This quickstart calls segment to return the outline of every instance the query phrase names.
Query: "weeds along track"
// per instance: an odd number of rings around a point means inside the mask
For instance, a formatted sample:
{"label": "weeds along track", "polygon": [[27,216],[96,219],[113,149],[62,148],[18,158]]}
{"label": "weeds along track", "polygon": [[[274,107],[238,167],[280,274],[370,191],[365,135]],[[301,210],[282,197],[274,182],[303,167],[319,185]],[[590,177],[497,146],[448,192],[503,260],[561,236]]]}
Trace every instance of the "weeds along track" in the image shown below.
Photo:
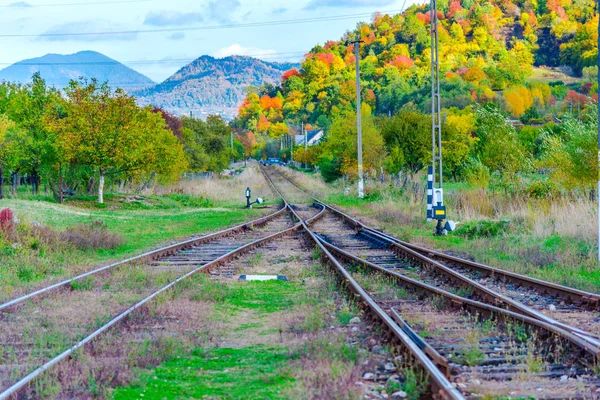
{"label": "weeds along track", "polygon": [[[451,256],[405,242],[367,226],[359,221],[313,197],[314,201],[323,204],[329,212],[344,220],[360,236],[367,242],[393,251],[404,263],[395,265],[413,274],[431,274],[439,277],[435,278],[439,283],[446,281],[449,289],[454,286],[454,291],[474,296],[482,301],[509,309],[549,323],[580,336],[595,346],[600,347],[600,295],[563,286]],[[286,177],[286,179],[299,190],[303,190]]]}
{"label": "weeds along track", "polygon": [[459,258],[401,241],[383,233],[367,229],[368,233],[384,236],[391,240],[428,257],[514,300],[522,302],[536,311],[552,319],[579,329],[582,334],[598,338],[600,334],[600,295],[548,282]]}
{"label": "weeds along track", "polygon": [[[304,220],[292,208],[292,212],[299,218],[305,231],[322,253],[325,260],[332,267],[339,279],[340,285],[345,288],[358,304],[364,308],[366,317],[378,322],[386,331],[388,335],[388,342],[396,348],[396,352],[404,354],[402,358],[404,365],[400,366],[415,370],[418,375],[428,382],[427,391],[428,398],[453,400],[464,399],[463,395],[453,386],[444,374],[429,357],[424,348],[412,338],[371,297],[352,276],[348,271],[307,226],[321,218],[314,217]],[[278,183],[283,182],[275,174],[269,173],[263,168],[263,172],[275,191],[283,198],[284,197],[275,186],[274,181]],[[285,185],[286,189],[297,192],[300,190],[293,185]],[[322,204],[323,208],[317,216],[322,217],[325,208]]]}
{"label": "weeds along track", "polygon": [[[600,382],[595,373],[599,349],[576,335],[539,320],[444,290],[444,285],[437,281],[425,280],[417,273],[413,274],[399,268],[391,268],[393,259],[380,251],[370,251],[360,236],[354,241],[347,237],[333,245],[317,235],[322,244],[339,260],[349,273],[399,325],[424,347],[431,349],[428,354],[441,370],[449,374],[459,390],[467,397],[483,397],[492,395],[509,396],[516,398],[596,398]],[[317,223],[312,229],[327,222],[328,216]],[[355,256],[356,252],[362,253],[361,257]]]}
{"label": "weeds along track", "polygon": [[79,349],[144,305],[179,282],[196,273],[230,274],[227,265],[229,261],[249,250],[298,231],[302,226],[291,219],[289,206],[284,202],[283,208],[275,211],[268,216],[209,235],[173,245],[118,263],[98,269],[4,304],[0,306],[0,400],[16,394],[46,370],[75,353]]}
{"label": "weeds along track", "polygon": [[[513,398],[528,397],[553,399],[566,398],[600,398],[600,381],[596,375],[600,351],[590,334],[582,335],[578,329],[539,317],[538,313],[522,313],[531,310],[510,298],[500,295],[483,284],[486,278],[473,283],[459,271],[429,259],[412,249],[404,250],[400,242],[367,227],[343,213],[324,205],[328,211],[320,220],[308,223],[305,227],[331,256],[338,269],[363,301],[367,298],[373,301],[371,312],[378,308],[386,313],[380,319],[391,318],[436,365],[438,370],[451,377],[453,384],[465,397],[482,398],[509,396]],[[393,332],[393,325],[387,323]]]}

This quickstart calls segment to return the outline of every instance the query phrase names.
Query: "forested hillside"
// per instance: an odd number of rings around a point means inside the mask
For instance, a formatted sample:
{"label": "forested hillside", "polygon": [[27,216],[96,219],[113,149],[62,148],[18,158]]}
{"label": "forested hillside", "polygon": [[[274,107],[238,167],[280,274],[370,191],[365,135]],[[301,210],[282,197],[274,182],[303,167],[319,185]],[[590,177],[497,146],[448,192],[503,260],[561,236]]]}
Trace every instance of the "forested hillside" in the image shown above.
{"label": "forested hillside", "polygon": [[[591,190],[595,177],[594,135],[597,113],[590,105],[598,99],[598,17],[593,0],[482,0],[439,1],[441,80],[445,171],[451,179],[469,180],[476,185],[487,186],[491,181],[516,190],[525,190],[543,196],[584,187]],[[257,140],[257,153],[271,139],[279,138],[301,122],[327,130],[326,141],[307,152],[297,148],[295,160],[318,165],[326,179],[335,179],[343,174],[356,174],[355,119],[355,59],[352,41],[360,39],[360,66],[362,90],[365,167],[372,174],[420,171],[430,161],[431,121],[429,116],[431,99],[430,44],[430,10],[426,4],[414,6],[399,15],[375,14],[370,23],[362,23],[338,40],[315,46],[306,56],[300,68],[286,71],[279,87],[266,86],[248,94],[233,124],[238,130],[252,132]],[[537,170],[547,171],[535,185],[523,174]]]}
{"label": "forested hillside", "polygon": [[210,114],[220,114],[228,118],[235,117],[238,105],[243,101],[245,94],[245,88],[250,85],[259,86],[265,83],[274,84],[279,83],[282,73],[294,64],[266,62],[255,58],[240,56],[231,56],[219,59],[208,56],[203,56],[183,67],[165,81],[151,88],[135,93],[139,104],[158,106],[176,114],[186,114],[191,111],[204,117]]}
{"label": "forested hillside", "polygon": [[[598,17],[594,15],[594,0],[550,0],[530,1],[516,0],[452,1],[438,1],[440,23],[440,48],[443,106],[463,108],[475,101],[506,102],[517,117],[534,104],[544,107],[565,97],[569,91],[559,84],[522,87],[533,74],[534,66],[560,67],[570,75],[590,77],[598,74],[588,68],[597,64]],[[249,95],[239,113],[243,127],[255,130],[262,115],[271,122],[282,119],[301,119],[324,127],[342,111],[352,107],[355,95],[354,80],[354,45],[345,43],[359,38],[364,41],[360,47],[363,99],[377,113],[393,114],[408,103],[416,104],[418,109],[426,111],[430,101],[430,46],[428,5],[412,7],[401,15],[375,15],[371,24],[364,23],[338,40],[314,47],[303,62],[300,70],[287,71],[279,88],[263,94],[279,98],[283,104],[280,110],[264,109],[257,94]],[[596,84],[584,89],[589,95],[598,92]],[[500,92],[510,88],[506,95]],[[526,97],[522,101],[513,97]],[[515,91],[525,96],[516,96]]]}

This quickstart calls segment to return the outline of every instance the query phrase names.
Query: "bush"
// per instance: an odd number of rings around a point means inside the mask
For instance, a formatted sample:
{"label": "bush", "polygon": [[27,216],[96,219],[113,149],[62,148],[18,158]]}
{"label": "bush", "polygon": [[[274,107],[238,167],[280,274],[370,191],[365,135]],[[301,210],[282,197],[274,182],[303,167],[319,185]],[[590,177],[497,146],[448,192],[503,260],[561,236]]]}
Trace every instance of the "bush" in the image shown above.
{"label": "bush", "polygon": [[479,158],[469,158],[463,165],[461,170],[461,174],[464,179],[469,185],[477,187],[484,188],[488,186],[490,181],[490,172],[488,168],[483,164]]}
{"label": "bush", "polygon": [[471,239],[485,237],[487,238],[500,236],[510,231],[510,220],[491,221],[477,221],[469,222],[461,226],[454,232],[459,235]]}
{"label": "bush", "polygon": [[559,193],[558,189],[554,183],[550,181],[533,181],[525,190],[526,194],[530,197],[539,199],[546,198],[556,197]]}
{"label": "bush", "polygon": [[117,235],[109,231],[104,222],[102,221],[96,220],[86,224],[79,224],[69,228],[65,231],[60,233],[60,240],[68,243],[74,246],[78,249],[83,250],[92,249],[96,250],[101,249],[113,249],[119,247],[123,240]]}
{"label": "bush", "polygon": [[0,211],[0,230],[6,233],[10,230],[11,230],[13,226],[13,222],[14,218],[12,210],[10,208],[6,208]]}

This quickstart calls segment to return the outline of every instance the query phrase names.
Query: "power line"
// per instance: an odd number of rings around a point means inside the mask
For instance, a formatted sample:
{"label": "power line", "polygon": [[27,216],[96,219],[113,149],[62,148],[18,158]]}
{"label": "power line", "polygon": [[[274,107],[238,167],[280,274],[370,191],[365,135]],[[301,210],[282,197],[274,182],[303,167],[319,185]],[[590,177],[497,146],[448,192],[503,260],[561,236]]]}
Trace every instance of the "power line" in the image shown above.
{"label": "power line", "polygon": [[[168,32],[202,31],[211,30],[229,29],[255,27],[299,24],[326,21],[333,21],[351,19],[373,15],[371,13],[354,14],[322,17],[314,17],[308,18],[273,21],[268,21],[249,23],[214,25],[191,27],[165,28],[156,29],[136,30],[115,31],[56,33],[28,34],[0,34],[0,38],[31,37],[57,37],[80,36],[104,36],[130,34],[155,33]],[[400,10],[390,10],[386,11],[381,12],[387,14],[402,11]]]}
{"label": "power line", "polygon": [[89,2],[67,3],[43,4],[32,4],[25,2],[21,2],[13,3],[6,5],[0,5],[0,8],[26,8],[51,7],[74,6],[100,5],[109,4],[119,4],[132,3],[149,2],[155,0],[122,0],[118,1],[116,0],[114,1],[99,1]]}

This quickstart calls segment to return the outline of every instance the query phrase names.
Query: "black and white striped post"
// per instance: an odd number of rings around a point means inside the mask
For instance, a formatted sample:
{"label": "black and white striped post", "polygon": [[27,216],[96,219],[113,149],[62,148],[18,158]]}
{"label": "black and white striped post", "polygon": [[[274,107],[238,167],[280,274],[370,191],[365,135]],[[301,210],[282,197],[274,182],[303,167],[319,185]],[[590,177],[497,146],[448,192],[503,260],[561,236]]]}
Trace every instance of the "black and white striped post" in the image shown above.
{"label": "black and white striped post", "polygon": [[429,167],[428,165],[427,186],[427,222],[428,222],[432,221],[433,217],[433,183],[434,185],[433,178],[433,167],[431,164]]}

